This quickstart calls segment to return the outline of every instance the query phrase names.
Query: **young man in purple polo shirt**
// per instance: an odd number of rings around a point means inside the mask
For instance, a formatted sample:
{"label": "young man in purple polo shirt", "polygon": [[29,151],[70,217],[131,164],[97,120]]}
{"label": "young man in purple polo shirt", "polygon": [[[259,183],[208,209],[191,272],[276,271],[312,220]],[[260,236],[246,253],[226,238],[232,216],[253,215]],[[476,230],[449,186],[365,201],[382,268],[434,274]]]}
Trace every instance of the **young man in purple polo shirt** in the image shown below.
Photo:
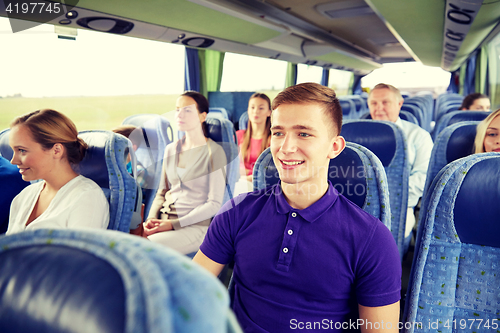
{"label": "young man in purple polo shirt", "polygon": [[360,330],[364,332],[398,332],[401,268],[398,250],[390,231],[379,221],[339,194],[328,180],[328,162],[342,152],[346,141],[339,135],[342,122],[341,108],[333,90],[315,83],[306,83],[287,88],[273,100],[271,152],[281,180],[277,185],[233,199],[224,206],[214,219],[194,260],[217,276],[225,264],[234,260],[234,288],[233,309],[244,332],[291,332],[303,329],[316,331],[327,330]]}

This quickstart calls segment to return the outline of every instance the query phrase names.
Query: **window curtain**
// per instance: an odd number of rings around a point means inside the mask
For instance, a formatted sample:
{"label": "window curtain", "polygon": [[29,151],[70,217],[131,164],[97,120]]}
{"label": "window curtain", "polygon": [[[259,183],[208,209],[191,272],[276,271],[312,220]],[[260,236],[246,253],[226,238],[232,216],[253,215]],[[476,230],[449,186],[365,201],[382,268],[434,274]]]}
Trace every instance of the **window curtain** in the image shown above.
{"label": "window curtain", "polygon": [[361,82],[361,80],[364,75],[356,75],[356,73],[353,77],[351,90],[351,94],[354,95],[361,95],[362,91]]}
{"label": "window curtain", "polygon": [[185,82],[185,90],[200,91],[200,63],[197,49],[190,48],[186,47],[185,50],[185,78],[184,76]]}
{"label": "window curtain", "polygon": [[479,51],[476,62],[475,83],[475,91],[484,94],[488,94],[488,83],[487,79],[488,61],[488,55],[487,46],[483,46]]}
{"label": "window curtain", "polygon": [[204,50],[200,49],[198,52],[200,67],[200,91],[203,95],[208,96],[208,91],[220,91],[221,82],[222,80],[223,66],[225,53],[208,49]]}
{"label": "window curtain", "polygon": [[463,85],[463,92],[464,96],[475,92],[476,63],[477,53],[474,53],[466,62],[466,67],[464,80]]}
{"label": "window curtain", "polygon": [[450,81],[447,91],[453,93],[459,93],[459,79],[460,73],[459,75],[459,70],[456,71],[451,73]]}
{"label": "window curtain", "polygon": [[494,40],[495,41],[488,44],[488,59],[490,59],[488,66],[488,77],[489,91],[489,95],[491,102],[492,110],[496,110],[500,105],[500,96],[497,96],[500,92],[498,88],[500,78],[498,73],[500,60],[500,54],[498,51],[498,41],[500,37],[497,36]]}
{"label": "window curtain", "polygon": [[323,68],[321,81],[321,85],[328,87],[329,79],[329,69],[327,69]]}
{"label": "window curtain", "polygon": [[287,68],[285,83],[285,88],[295,85],[296,85],[297,81],[297,64],[293,63],[288,63]]}

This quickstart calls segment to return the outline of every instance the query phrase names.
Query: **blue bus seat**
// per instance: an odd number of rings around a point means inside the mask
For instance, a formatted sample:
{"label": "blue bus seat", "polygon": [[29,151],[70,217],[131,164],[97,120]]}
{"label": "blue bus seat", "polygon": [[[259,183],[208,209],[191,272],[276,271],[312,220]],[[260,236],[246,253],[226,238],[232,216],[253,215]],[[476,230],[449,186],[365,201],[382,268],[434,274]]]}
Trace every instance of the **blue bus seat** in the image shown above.
{"label": "blue bus seat", "polygon": [[449,101],[441,104],[440,108],[437,113],[436,123],[438,123],[441,118],[441,117],[450,112],[457,111],[458,111],[462,103],[460,100],[460,102],[456,101]]}
{"label": "blue bus seat", "polygon": [[[328,178],[339,193],[343,195],[371,215],[379,219],[390,229],[391,220],[389,195],[387,185],[387,179],[382,165],[380,161],[374,154],[364,147],[353,143],[347,143],[346,147],[342,153],[334,159],[330,160]],[[279,175],[275,165],[269,147],[258,158],[254,167],[253,174],[253,182],[254,190],[258,190],[276,184],[279,180]]]}
{"label": "blue bus seat", "polygon": [[[421,234],[410,277],[409,296],[406,303],[403,319],[406,323],[422,322],[422,332],[453,332],[457,331],[478,332],[492,332],[491,323],[497,321],[500,310],[500,295],[497,290],[500,283],[500,242],[498,236],[500,232],[500,224],[496,223],[500,214],[500,155],[496,153],[484,153],[466,157],[450,163],[439,174],[432,189],[428,208],[420,213],[426,215],[419,230]],[[460,329],[460,323],[467,322],[467,330]],[[410,333],[416,331],[412,324],[405,332]],[[429,323],[435,323],[432,328]]]}
{"label": "blue bus seat", "polygon": [[397,245],[400,252],[401,260],[403,257],[403,245],[405,229],[409,190],[409,164],[407,156],[407,145],[405,136],[402,130],[396,124],[386,121],[364,120],[357,120],[343,124],[341,134],[348,142],[353,142],[361,145],[373,152],[379,159],[384,167],[388,182],[389,195],[391,212],[391,230]]}
{"label": "blue bus seat", "polygon": [[224,118],[229,120],[229,117],[226,109],[222,107],[209,107],[209,111],[208,115],[213,116],[220,116]]}
{"label": "blue bus seat", "polygon": [[6,159],[0,156],[0,234],[3,234],[7,231],[10,211],[10,205],[15,196],[21,192],[24,188],[30,184],[30,183],[23,180],[21,175],[17,166],[13,165]]}
{"label": "blue bus seat", "polygon": [[442,104],[446,102],[451,101],[462,103],[464,96],[461,95],[456,93],[451,93],[447,92],[437,96],[434,111],[434,116],[433,120],[437,120],[437,113],[438,113],[440,109]]}
{"label": "blue bus seat", "polygon": [[409,112],[416,118],[418,123],[417,123],[420,127],[424,128],[424,124],[425,120],[424,119],[423,112],[421,109],[414,105],[408,104],[403,104],[401,108],[401,111],[405,111]]}
{"label": "blue bus seat", "polygon": [[357,119],[367,111],[368,111],[368,108],[367,108],[363,98],[361,96],[357,95],[349,95],[345,97],[353,101],[355,105],[357,117]]}
{"label": "blue bus seat", "polygon": [[342,97],[337,99],[339,100],[342,109],[343,115],[343,119],[358,119],[359,116],[356,111],[356,107],[354,102],[350,99],[348,98]]}
{"label": "blue bus seat", "polygon": [[464,121],[446,127],[435,140],[428,167],[426,181],[423,194],[424,198],[430,194],[429,190],[432,182],[441,169],[451,162],[474,153],[474,142],[476,134],[476,128],[479,123],[478,121]]}
{"label": "blue bus seat", "polygon": [[10,161],[12,159],[13,153],[12,149],[9,144],[9,138],[10,128],[6,129],[5,129],[0,132],[0,155]]}
{"label": "blue bus seat", "polygon": [[136,181],[128,172],[126,168],[126,159],[129,152],[129,140],[123,136],[109,131],[97,131],[85,131],[79,132],[79,136],[86,142],[89,147],[84,158],[80,163],[78,169],[79,173],[88,178],[91,179],[101,187],[109,203],[110,217],[108,229],[117,230],[128,233],[133,215],[141,207],[138,204],[138,191]]}
{"label": "blue bus seat", "polygon": [[134,131],[132,135],[134,135],[134,141],[139,141],[135,155],[138,161],[147,171],[146,182],[145,180],[146,187],[143,191],[143,201],[145,205],[144,216],[147,216],[155,196],[161,178],[162,162],[166,146],[173,141],[173,131],[169,121],[163,116],[156,114],[138,114],[127,117],[123,122],[122,125],[133,125],[140,128],[140,131]]}
{"label": "blue bus seat", "polygon": [[434,130],[433,135],[433,139],[437,138],[440,132],[446,127],[459,122],[468,121],[481,121],[485,119],[491,112],[487,111],[468,111],[460,110],[458,111],[453,111],[445,114],[441,117]]}
{"label": "blue bus seat", "polygon": [[[399,116],[401,119],[412,123],[418,125],[418,121],[414,115],[410,112],[402,110],[400,110]],[[360,117],[360,119],[372,119],[370,114],[371,113],[367,112]]]}
{"label": "blue bus seat", "polygon": [[225,332],[228,325],[229,298],[225,289],[209,272],[173,250],[138,237],[111,230],[75,230],[63,229],[57,230],[41,229],[4,236],[0,240],[0,332],[36,332],[40,333],[79,332],[121,333],[126,332],[142,333],[185,332]]}
{"label": "blue bus seat", "polygon": [[208,92],[208,97],[209,103],[211,107],[220,107],[225,108],[228,114],[228,119],[236,126],[242,113],[248,110],[248,102],[250,98],[255,92]]}
{"label": "blue bus seat", "polygon": [[242,113],[238,121],[239,125],[238,129],[241,130],[246,130],[248,125],[249,116],[247,111],[243,112],[245,113]]}

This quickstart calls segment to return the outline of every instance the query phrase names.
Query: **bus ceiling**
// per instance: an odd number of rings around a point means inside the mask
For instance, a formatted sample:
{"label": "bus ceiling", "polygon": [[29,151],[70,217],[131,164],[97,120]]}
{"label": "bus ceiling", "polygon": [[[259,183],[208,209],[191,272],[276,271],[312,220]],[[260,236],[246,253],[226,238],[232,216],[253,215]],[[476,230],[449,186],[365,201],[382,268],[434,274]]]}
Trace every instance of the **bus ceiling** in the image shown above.
{"label": "bus ceiling", "polygon": [[[500,1],[496,0],[408,0],[402,1],[380,0],[170,0],[96,0],[36,1],[48,4],[62,4],[66,15],[31,12],[24,13],[21,7],[17,9],[7,4],[21,1],[0,1],[0,16],[20,19],[24,22],[48,23],[73,28],[82,28],[171,43],[180,43],[190,47],[204,48],[282,60],[294,63],[302,63],[321,67],[347,70],[362,75],[380,67],[382,63],[418,61],[430,66],[438,66],[453,72],[494,32],[498,31]],[[17,25],[17,30],[22,30],[23,25]]]}

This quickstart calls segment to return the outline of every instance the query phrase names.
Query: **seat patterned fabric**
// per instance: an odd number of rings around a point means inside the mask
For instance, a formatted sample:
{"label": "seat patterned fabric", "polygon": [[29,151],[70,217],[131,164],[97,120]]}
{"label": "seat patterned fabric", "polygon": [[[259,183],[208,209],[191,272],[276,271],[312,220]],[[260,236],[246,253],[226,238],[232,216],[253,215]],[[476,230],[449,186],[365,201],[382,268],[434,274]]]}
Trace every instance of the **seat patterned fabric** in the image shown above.
{"label": "seat patterned fabric", "polygon": [[209,103],[211,107],[218,107],[225,108],[228,114],[228,118],[233,124],[235,127],[238,123],[239,119],[244,112],[248,110],[248,102],[250,98],[255,92],[208,92],[208,97]]}
{"label": "seat patterned fabric", "polygon": [[460,95],[461,94],[451,93],[447,92],[447,93],[440,94],[436,99],[436,101],[434,111],[434,116],[433,120],[437,120],[437,115],[440,111],[441,108],[443,104],[449,102],[462,103],[464,96]]}
{"label": "seat patterned fabric", "polygon": [[223,285],[208,272],[185,257],[170,249],[138,237],[114,231],[80,230],[55,230],[42,229],[15,234],[0,238],[0,261],[2,268],[0,275],[0,332],[114,332],[143,333],[186,332],[227,332],[229,298]]}
{"label": "seat patterned fabric", "polygon": [[449,163],[460,158],[470,155],[474,152],[474,143],[478,121],[464,121],[446,127],[436,139],[432,150],[423,194],[423,198],[426,198],[428,191],[433,180],[442,168],[444,167]]}
{"label": "seat patterned fabric", "polygon": [[82,175],[93,180],[101,187],[109,203],[110,217],[108,229],[124,231],[128,233],[129,231],[131,220],[137,205],[137,187],[135,179],[129,174],[126,168],[126,159],[129,152],[129,140],[121,135],[108,131],[83,131],[78,134],[87,144],[89,147],[83,160],[79,165],[78,170]]}
{"label": "seat patterned fabric", "polygon": [[403,253],[403,244],[406,221],[406,215],[408,203],[409,184],[409,164],[407,156],[407,147],[406,138],[402,130],[393,123],[385,121],[365,120],[354,121],[346,122],[342,127],[341,135],[349,142],[353,142],[361,145],[373,152],[379,159],[384,167],[387,178],[388,184],[391,214],[391,231],[397,244],[402,259]]}
{"label": "seat patterned fabric", "polygon": [[[353,202],[358,206],[373,216],[379,219],[390,229],[391,225],[390,203],[388,194],[387,179],[382,165],[379,159],[370,151],[364,147],[354,143],[347,143],[346,147],[342,153],[338,156],[330,161],[328,174],[328,178],[337,191]],[[259,190],[275,184],[279,181],[279,174],[275,165],[269,147],[258,158],[254,167],[253,178],[253,182],[254,190]]]}
{"label": "seat patterned fabric", "polygon": [[413,327],[405,329],[406,333],[415,332],[494,332],[499,329],[500,297],[498,290],[500,283],[500,242],[498,236],[500,232],[500,223],[497,223],[500,213],[500,153],[484,153],[466,157],[450,163],[439,174],[430,193],[431,197],[427,208],[420,213],[425,215],[422,226],[418,249],[414,258],[409,287],[409,296],[405,308],[404,320],[408,323],[421,323],[421,329]]}
{"label": "seat patterned fabric", "polygon": [[423,111],[418,108],[417,106],[409,104],[403,104],[401,108],[402,111],[406,111],[411,113],[417,120],[418,123],[417,123],[420,127],[424,128],[425,119],[424,118]]}
{"label": "seat patterned fabric", "polygon": [[459,122],[468,121],[482,121],[491,113],[486,111],[468,111],[458,110],[460,111],[455,111],[444,114],[440,119],[435,128],[433,134],[433,139],[437,138],[437,136],[441,133],[443,129],[451,125]]}
{"label": "seat patterned fabric", "polygon": [[13,157],[13,153],[12,149],[9,144],[9,135],[10,129],[6,129],[1,131],[0,132],[0,156],[1,156],[10,161]]}
{"label": "seat patterned fabric", "polygon": [[155,196],[161,176],[162,162],[166,145],[172,142],[173,138],[173,131],[169,121],[163,116],[156,114],[138,114],[127,117],[123,122],[123,125],[132,125],[141,128],[130,134],[134,136],[133,141],[138,142],[137,149],[135,153],[138,162],[147,170],[147,174],[145,182],[146,187],[143,191],[144,195],[143,200],[145,207],[144,216],[147,216]]}
{"label": "seat patterned fabric", "polygon": [[238,129],[241,130],[246,130],[248,125],[249,116],[247,111],[246,111],[240,116],[239,121],[239,125]]}
{"label": "seat patterned fabric", "polygon": [[358,119],[359,115],[357,114],[355,102],[348,98],[339,98],[339,101],[342,109],[343,115],[343,119]]}

